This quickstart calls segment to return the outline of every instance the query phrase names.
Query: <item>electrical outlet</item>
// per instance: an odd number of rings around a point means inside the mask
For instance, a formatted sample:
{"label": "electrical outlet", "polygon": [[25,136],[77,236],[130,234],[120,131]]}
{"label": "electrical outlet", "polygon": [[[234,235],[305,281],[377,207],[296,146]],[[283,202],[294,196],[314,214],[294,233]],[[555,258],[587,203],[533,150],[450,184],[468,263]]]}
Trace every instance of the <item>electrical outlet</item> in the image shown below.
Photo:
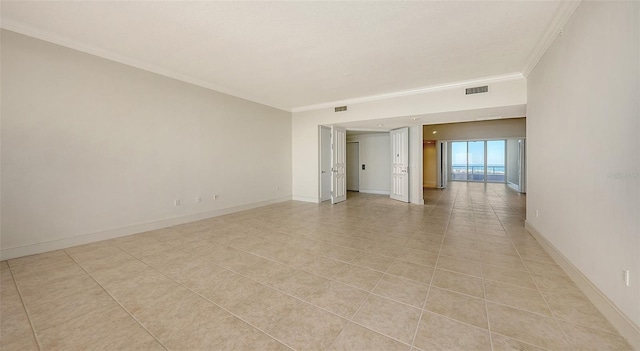
{"label": "electrical outlet", "polygon": [[535,212],[535,216],[538,217],[539,217],[539,210],[536,210]]}
{"label": "electrical outlet", "polygon": [[623,270],[623,280],[625,284],[627,287],[630,286],[630,271],[628,270]]}
{"label": "electrical outlet", "polygon": [[214,200],[218,200],[219,199],[219,195],[218,194],[214,194],[213,197]]}
{"label": "electrical outlet", "polygon": [[202,198],[199,196],[197,196],[195,200],[197,202],[195,203],[200,203],[202,202]]}
{"label": "electrical outlet", "polygon": [[181,201],[179,200],[181,199],[175,199],[174,202],[174,206],[180,206]]}

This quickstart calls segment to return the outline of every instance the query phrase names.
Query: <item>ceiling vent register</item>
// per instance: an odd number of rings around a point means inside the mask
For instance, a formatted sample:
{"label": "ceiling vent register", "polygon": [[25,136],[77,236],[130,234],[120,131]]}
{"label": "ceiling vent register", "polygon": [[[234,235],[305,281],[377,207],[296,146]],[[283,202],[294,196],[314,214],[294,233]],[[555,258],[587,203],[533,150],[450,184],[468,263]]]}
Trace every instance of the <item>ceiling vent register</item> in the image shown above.
{"label": "ceiling vent register", "polygon": [[335,107],[335,112],[340,112],[345,111],[347,110],[347,106],[338,106],[340,107]]}
{"label": "ceiling vent register", "polygon": [[467,88],[466,91],[466,95],[476,94],[481,93],[487,93],[488,91],[488,86],[481,86],[479,87]]}

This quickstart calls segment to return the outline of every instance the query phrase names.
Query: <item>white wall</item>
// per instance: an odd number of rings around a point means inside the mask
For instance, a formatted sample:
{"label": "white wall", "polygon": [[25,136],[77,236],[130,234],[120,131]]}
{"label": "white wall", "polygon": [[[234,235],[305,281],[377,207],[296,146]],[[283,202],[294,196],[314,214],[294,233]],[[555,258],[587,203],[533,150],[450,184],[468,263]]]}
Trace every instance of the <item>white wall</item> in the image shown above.
{"label": "white wall", "polygon": [[[1,191],[2,195],[1,240],[3,258],[53,249],[215,215],[236,209],[289,199],[291,195],[291,114],[286,112],[171,79],[8,31],[2,30],[2,70]],[[173,199],[181,199],[182,206],[174,207]],[[194,201],[198,195],[202,197],[201,204]],[[213,201],[213,194],[219,194],[219,200]]]}
{"label": "white wall", "polygon": [[[546,238],[632,321],[636,326],[640,325],[640,25],[640,2],[582,2],[569,22],[538,64],[528,79],[527,133],[528,161],[527,221]],[[631,269],[631,286],[626,288],[622,278],[623,269]],[[540,210],[540,217],[535,216],[535,210]]]}
{"label": "white wall", "polygon": [[[409,116],[435,114],[448,111],[461,111],[495,107],[520,105],[526,103],[526,83],[524,79],[507,80],[488,84],[490,93],[465,96],[463,87],[448,88],[412,95],[389,98],[382,100],[350,104],[347,111],[335,113],[333,108],[306,111],[293,113],[292,129],[293,175],[293,198],[302,201],[318,202],[319,196],[318,173],[318,126],[393,117],[407,116],[406,126],[410,126],[410,155],[420,156],[410,163],[410,183],[415,185],[410,194],[414,197],[416,202],[421,201],[422,183],[421,177],[422,173],[422,123],[444,123],[461,121],[455,113],[449,117],[438,116],[436,120],[430,121],[426,115],[422,120],[414,121]],[[478,85],[482,85],[481,81],[476,83]]]}
{"label": "white wall", "polygon": [[[426,140],[439,140],[444,141],[467,140],[499,139],[516,138],[524,138],[526,135],[526,118],[510,118],[506,119],[443,124],[432,124],[423,126],[423,133]],[[438,133],[433,134],[434,130]]]}
{"label": "white wall", "polygon": [[[390,175],[391,171],[390,148],[390,137],[389,133],[382,133],[360,134],[353,135],[348,132],[347,137],[347,141],[355,141],[359,142],[360,155],[359,182],[360,192],[366,193],[383,194],[389,194],[390,190]],[[361,164],[365,164],[365,170],[362,170]]]}

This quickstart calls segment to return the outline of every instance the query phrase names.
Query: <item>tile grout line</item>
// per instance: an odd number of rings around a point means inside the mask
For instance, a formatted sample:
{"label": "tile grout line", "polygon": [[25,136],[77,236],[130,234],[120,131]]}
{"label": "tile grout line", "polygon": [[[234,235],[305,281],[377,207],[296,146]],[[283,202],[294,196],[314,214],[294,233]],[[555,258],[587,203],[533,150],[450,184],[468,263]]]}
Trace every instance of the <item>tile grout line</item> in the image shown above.
{"label": "tile grout line", "polygon": [[[112,300],[118,304],[127,314],[151,336],[158,342],[160,346],[166,350],[169,349],[161,342],[157,336],[150,331],[126,308],[115,298],[112,293],[108,290],[99,282],[79,263],[65,250],[63,250],[68,257],[77,265],[97,284],[110,296]],[[116,247],[124,252],[126,252],[117,246]]]}
{"label": "tile grout line", "polygon": [[[486,281],[484,275],[484,267],[482,264],[480,265],[482,276],[482,282],[484,298],[485,306],[485,311],[487,318],[487,323],[489,334],[490,345],[492,350],[494,350],[493,336],[492,334],[491,325],[488,308],[488,302],[489,300],[486,293]],[[511,238],[508,234],[502,222],[495,212],[495,208],[490,203],[490,205],[500,224],[507,234],[512,247],[519,256],[519,253],[515,247]],[[520,259],[525,269],[527,268],[520,256]],[[533,280],[533,278],[529,277]],[[535,285],[535,280],[534,283]]]}
{"label": "tile grout line", "polygon": [[[351,318],[345,318],[325,308],[306,301],[302,298],[294,296],[286,292],[270,286],[263,283],[232,269],[226,268],[212,262],[220,267],[244,278],[248,279],[265,287],[277,291],[294,299],[298,300],[298,304],[290,311],[285,315],[288,315],[297,307],[304,304],[320,309],[339,318],[349,321],[342,330],[349,324],[355,324],[371,331],[389,338],[406,345],[411,346],[407,343],[373,329],[357,322],[352,319],[366,302],[369,297],[363,300],[358,309]],[[113,245],[137,260],[171,280],[187,289],[200,297],[213,304],[247,324],[286,346],[294,350],[296,350],[286,343],[247,321],[241,317],[203,295],[170,277],[123,249],[116,245]],[[376,296],[411,307],[416,308],[416,307],[375,293],[337,281],[336,282],[347,285],[367,293],[371,296]],[[381,276],[375,286],[381,281]]]}
{"label": "tile grout line", "polygon": [[[560,329],[561,333],[562,333],[563,339],[567,344],[571,350],[575,350],[573,346],[569,341],[567,336],[557,319],[554,312],[551,308],[547,300],[542,293],[537,282],[533,277],[529,269],[525,263],[518,249],[516,248],[517,253],[525,268],[529,277],[533,282],[536,287],[536,289],[543,300],[546,306],[551,313],[551,317],[555,322],[556,326]],[[513,246],[515,247],[515,243],[514,245],[513,240],[510,235],[509,238]]]}
{"label": "tile grout line", "polygon": [[[333,340],[328,349],[332,349],[332,347],[342,334],[347,327],[351,324],[361,325],[353,320],[354,318],[362,308],[368,300],[369,298],[372,294],[373,293],[369,292],[369,296],[366,297],[360,304],[356,310],[347,320],[348,321],[338,334],[334,340]],[[377,332],[370,328],[360,325],[372,331],[380,334],[385,336],[387,335]],[[380,277],[376,286],[382,278],[383,277]],[[318,307],[320,306],[316,306],[312,304],[313,306]]]}
{"label": "tile grout line", "polygon": [[[352,324],[358,325],[377,334],[383,335],[399,342],[406,346],[407,344],[403,342],[367,327],[363,326],[356,322],[352,321],[352,319],[361,309],[365,302],[369,300],[371,296],[378,296],[382,298],[408,306],[416,308],[415,306],[398,301],[388,297],[377,294],[372,291],[368,291],[357,287],[352,286],[347,283],[346,285],[362,291],[367,292],[368,296],[361,302],[356,311],[350,318],[346,318],[339,315],[321,307],[317,306],[312,303],[305,301],[305,298],[298,298],[263,283],[257,281],[242,274],[241,274],[234,270],[228,269],[223,267],[224,269],[256,282],[261,285],[282,293],[293,298],[298,301],[298,303],[295,308],[303,303],[307,305],[312,306],[343,319],[345,319],[348,321],[342,329],[336,338],[331,344],[334,345],[336,341],[342,334],[346,327]],[[569,321],[563,318],[557,317],[555,312],[551,309],[547,300],[543,295],[542,297],[547,307],[551,313],[551,316],[529,311],[505,304],[503,304],[498,302],[490,301],[494,304],[508,307],[517,310],[542,316],[543,317],[547,318],[552,317],[558,326],[560,321],[564,322],[578,325],[582,325],[582,324]],[[426,303],[428,299],[429,292],[432,286],[433,280],[437,266],[439,262],[439,257],[446,257],[446,255],[440,255],[443,249],[441,243],[439,250],[433,269],[434,269],[434,274],[432,274],[430,282],[427,289],[427,294],[423,303],[420,316],[418,320],[418,329],[421,322],[423,314],[426,310]],[[469,202],[474,204],[480,204],[479,208],[481,213],[485,213],[484,209],[483,204],[479,203],[477,195],[472,193],[471,191],[462,191],[458,190],[463,196],[467,196],[462,200],[465,202]],[[488,302],[490,302],[487,298],[486,293],[486,286],[489,282],[494,280],[484,278],[484,274],[483,267],[481,267],[482,280],[483,284],[483,291],[485,303],[485,312],[487,313],[487,317],[488,329],[490,337],[492,333],[490,328],[490,324],[488,318]],[[333,272],[331,276],[327,278],[326,275],[321,275],[310,272],[302,268],[285,263],[284,265],[291,267],[315,276],[321,277],[325,279],[330,282],[333,282],[337,272]],[[520,287],[522,286],[514,285],[509,283],[499,282],[501,284],[505,284],[516,287],[529,290],[536,291],[542,296],[542,292],[539,288],[539,284],[534,278],[533,280],[536,288]],[[187,287],[183,284],[178,282],[169,276],[170,280],[175,282],[204,299],[217,306],[217,304],[205,297]],[[339,262],[347,264],[352,264],[355,266],[362,267],[352,263],[331,257],[323,255],[317,252],[311,252],[312,254],[327,258]],[[127,254],[133,257],[142,262],[146,265],[150,267],[154,270],[159,272],[165,276],[167,275],[159,271],[155,268],[146,263],[146,261],[142,261],[147,255],[140,255],[141,259],[127,252]],[[512,202],[507,202],[508,196],[506,197],[499,195],[497,191],[496,192],[494,188],[493,192],[497,194],[499,198],[509,205],[518,206],[512,200],[508,200]],[[485,205],[490,206],[495,214],[495,206],[501,206],[498,202],[490,200],[485,201]],[[514,236],[507,230],[506,235],[512,246],[516,247],[515,246],[515,240],[518,236]],[[377,288],[385,274],[387,274],[391,266],[389,266],[384,272],[377,270],[372,271],[380,272],[384,275],[378,279],[373,289]],[[251,252],[240,249],[239,251],[243,251],[249,254],[264,258],[279,264],[284,264],[279,261],[274,260],[263,256],[257,255]],[[514,220],[513,225],[510,224],[511,232],[515,234],[519,233],[518,229],[517,224]],[[235,316],[244,322],[250,325],[256,329],[262,331],[261,329],[257,328],[250,323],[230,312],[220,306],[219,307],[231,314]],[[523,272],[527,272],[530,278],[531,278],[533,274],[530,268],[526,264]],[[595,329],[613,335],[617,335],[617,334],[598,328],[593,327],[589,326],[584,327]],[[450,213],[455,212],[457,207],[447,205],[446,208],[448,208]],[[415,233],[401,246],[406,247],[407,242],[420,234]],[[360,254],[368,251],[354,249],[353,247],[344,247],[356,251]],[[521,262],[525,261],[517,248],[516,251]],[[505,219],[498,217],[498,221],[499,220],[503,228],[504,228]],[[515,338],[503,335],[510,339],[517,340],[526,344],[533,344],[519,340]],[[443,317],[460,322],[466,324],[466,323],[457,320],[457,319],[449,317],[443,315]],[[448,237],[450,237],[445,229],[445,234],[442,235],[443,240]],[[409,346],[413,346],[417,333],[417,328],[412,342]],[[566,334],[562,331],[564,340],[568,342]],[[466,295],[462,293],[449,289],[445,289],[459,294]],[[31,324],[33,333],[35,338],[35,330],[33,324]],[[451,214],[447,223],[448,226],[452,220]],[[323,246],[329,242],[319,241],[318,244],[322,243]],[[18,289],[16,281],[12,271],[12,277]],[[94,277],[90,274],[81,266],[87,275],[88,273],[92,278]],[[23,300],[23,307],[27,313],[28,318],[29,317]],[[401,279],[406,279],[408,278],[392,275]],[[431,213],[437,207],[435,207],[428,211]],[[314,240],[304,237],[298,237],[303,239]],[[466,274],[453,271],[452,272],[465,275]],[[316,288],[310,295],[318,291]],[[498,267],[511,269],[511,268],[500,266]],[[448,199],[443,199],[444,201],[448,203]],[[372,269],[367,267],[363,267],[363,269]],[[369,248],[374,244],[370,244],[367,248]],[[504,334],[499,333],[495,333],[498,335],[502,335]],[[277,339],[272,337],[271,335],[267,334],[274,339],[280,341]],[[538,262],[535,258],[531,260]],[[491,345],[493,348],[493,341],[491,341]],[[101,287],[105,290],[103,286],[98,283]],[[202,256],[202,258],[206,259],[206,256]],[[398,258],[390,257],[395,260]],[[183,249],[178,247],[174,247],[178,249]],[[346,284],[341,282],[337,282],[341,284]],[[30,323],[32,323],[30,317],[29,319]],[[122,250],[119,246],[115,245],[117,247]],[[162,240],[158,240],[159,242],[163,242]],[[214,263],[215,265],[220,267],[219,265]],[[494,265],[489,265],[486,267],[493,266]],[[549,290],[550,292],[554,292],[553,290]],[[512,219],[507,219],[508,222]],[[476,326],[468,325],[477,328]],[[400,261],[405,261],[403,260],[397,259]],[[114,298],[110,293],[109,295]],[[467,262],[473,262],[472,260]],[[295,212],[300,213],[301,211]],[[78,264],[75,260],[73,261]],[[148,236],[151,238],[153,236]],[[336,245],[342,247],[344,246]],[[388,257],[390,256],[382,255]],[[569,344],[570,348],[572,346]],[[424,223],[424,220],[421,222]],[[460,259],[455,257],[453,258]],[[165,346],[161,344],[163,347]],[[443,196],[439,197],[442,198]]]}
{"label": "tile grout line", "polygon": [[488,302],[485,283],[484,274],[482,264],[480,267],[483,275],[482,281],[483,293],[484,297],[485,313],[486,314],[488,331],[491,350],[494,350],[493,338],[492,335],[491,324],[488,309]]}
{"label": "tile grout line", "polygon": [[[245,323],[251,327],[261,332],[275,340],[279,342],[293,350],[295,349],[284,342],[249,322],[215,302],[214,302],[205,296],[193,290],[189,287],[165,274],[136,256],[132,255],[132,254],[116,245],[116,247],[132,257],[136,260],[148,267],[152,270],[164,276],[170,280],[186,289],[195,294],[201,298],[214,305],[238,319]],[[295,297],[287,294],[289,296],[299,301],[298,303],[292,310],[299,306],[301,303],[305,303],[300,299]],[[240,274],[234,271],[221,267],[226,270],[230,271],[246,278],[251,279]],[[264,285],[262,283],[255,281],[257,283]],[[112,298],[117,301],[115,297]],[[273,290],[280,291],[272,288]],[[127,309],[123,307],[125,310]]]}
{"label": "tile grout line", "polygon": [[[349,324],[354,324],[386,337],[406,345],[411,346],[405,342],[399,340],[394,337],[375,330],[371,328],[353,320],[353,318],[359,311],[369,298],[371,296],[376,296],[382,298],[411,307],[416,308],[415,306],[407,304],[403,302],[394,300],[394,299],[374,293],[373,290],[379,283],[382,279],[382,277],[379,278],[378,281],[372,290],[370,291],[345,283],[336,280],[328,279],[328,280],[349,286],[356,289],[369,294],[363,301],[358,308],[350,318],[346,318],[341,316],[336,313],[325,308],[306,301],[302,298],[299,298],[288,293],[260,282],[239,272],[232,270],[226,269],[245,278],[253,281],[266,287],[277,291],[293,298],[300,301],[299,305],[303,303],[322,310],[335,316],[348,321],[347,325],[341,330],[341,335],[343,329]],[[231,312],[227,311],[235,316],[237,316]],[[196,292],[193,292],[199,295],[201,295]],[[253,326],[253,325],[245,321],[247,323]],[[208,300],[209,301],[206,297],[202,297]],[[310,296],[314,293],[312,293],[308,296]],[[224,309],[221,305],[220,307]],[[240,319],[244,320],[238,316]],[[387,273],[383,273],[383,275]],[[272,336],[268,334],[266,335]]]}
{"label": "tile grout line", "polygon": [[29,312],[27,307],[22,296],[21,292],[11,266],[9,263],[9,260],[7,260],[7,266],[11,275],[13,282],[19,297],[22,304],[23,309],[26,315],[29,322],[34,339],[39,350],[43,350],[39,339],[37,335],[36,330]]}
{"label": "tile grout line", "polygon": [[[348,262],[346,264],[383,274],[378,280],[371,290],[367,290],[357,286],[334,279],[335,275],[344,269],[344,267],[337,271],[330,277],[321,276],[315,273],[307,271],[299,267],[277,261],[272,258],[266,257],[237,248],[233,247],[235,249],[270,261],[275,263],[284,265],[327,280],[330,281],[340,283],[367,293],[393,301],[405,305],[416,308],[416,306],[400,301],[398,301],[390,297],[378,294],[373,291],[377,286],[383,277],[387,274],[416,283],[428,285],[430,284],[393,274],[388,272],[392,264],[384,271],[377,270],[361,266]],[[288,293],[279,290],[259,281],[255,280],[254,278],[247,276],[240,272],[222,266],[215,262],[211,262],[222,268],[233,272],[258,283],[265,286],[289,295]],[[416,264],[428,268],[437,269],[434,267],[421,264]],[[205,256],[198,256],[204,259],[208,258]],[[406,261],[399,260],[403,262],[408,262]],[[313,291],[316,292],[319,288]],[[295,298],[297,297],[290,295]]]}
{"label": "tile grout line", "polygon": [[[488,309],[488,298],[486,292],[486,283],[484,271],[484,267],[482,264],[480,265],[482,276],[482,282],[484,298],[485,306],[485,310],[489,335],[490,344],[492,351],[494,348],[493,337],[491,327],[490,317]],[[502,222],[495,212],[495,208],[491,205],[490,205],[500,224],[505,231],[507,233]],[[509,240],[516,253],[518,252],[509,236]],[[525,266],[523,261],[522,263],[526,269],[526,264]],[[519,259],[522,261],[522,258]]]}
{"label": "tile grout line", "polygon": [[[279,264],[293,268],[329,281],[345,285],[363,292],[383,298],[411,307],[417,308],[417,307],[374,292],[373,291],[382,278],[379,278],[376,284],[370,291],[357,286],[334,279],[333,277],[343,269],[340,269],[329,278],[305,270],[287,263],[283,263],[270,258],[233,247],[235,249],[270,261]],[[238,271],[224,267],[218,263],[211,261],[209,261],[221,268],[232,272],[264,286],[304,302],[309,303],[300,298],[299,298],[288,293],[268,285]],[[422,282],[381,271],[356,265],[351,263],[345,263],[360,268],[373,271],[378,273],[387,274],[416,283],[428,285]],[[208,261],[208,257],[199,255],[199,257]],[[426,268],[436,268],[430,266],[420,265]],[[124,250],[122,250],[133,257],[138,258]],[[344,318],[328,310],[327,311],[340,317]],[[320,287],[313,291],[309,296],[318,290]],[[155,270],[155,267],[149,266]],[[169,277],[171,279],[175,281],[174,279]],[[323,307],[317,306],[315,306],[321,308]],[[175,247],[180,250],[182,249]]]}
{"label": "tile grout line", "polygon": [[[344,331],[350,324],[354,324],[353,319],[355,316],[360,310],[364,305],[368,299],[368,295],[359,305],[355,312],[348,318],[346,318],[347,322],[342,328],[335,338],[331,343],[328,348],[330,351],[337,340],[338,340]],[[342,269],[340,269],[332,275],[329,279],[329,281],[336,281],[331,278],[334,278],[338,272],[342,271]],[[321,289],[319,288],[315,290],[308,296],[312,296],[315,293]],[[314,304],[311,305],[315,307],[321,307]],[[345,284],[345,285],[350,286],[350,285]],[[380,280],[382,277],[378,279]],[[369,294],[371,294],[370,291]]]}
{"label": "tile grout line", "polygon": [[[435,275],[439,258],[440,258],[440,254],[442,250],[443,244],[446,237],[446,233],[449,226],[451,216],[449,214],[449,219],[444,229],[445,234],[443,235],[438,254],[436,258],[436,261],[434,265],[434,269],[427,290],[422,306],[421,311],[415,331],[412,339],[411,346],[412,348],[416,347],[415,344],[416,338],[418,334],[422,320],[422,318],[426,310],[426,305],[429,295],[431,288],[433,285],[433,279]],[[442,196],[436,202],[435,206],[437,206]]]}
{"label": "tile grout line", "polygon": [[[349,323],[346,324],[332,343],[330,347],[334,345],[336,341],[349,324],[355,324],[365,328],[381,335],[385,336],[402,343],[411,347],[412,347],[413,339],[411,344],[408,344],[395,338],[372,329],[361,324],[353,320],[353,319],[367,302],[371,296],[376,296],[387,299],[391,301],[401,303],[408,306],[415,308],[416,307],[381,295],[375,294],[374,291],[380,283],[385,275],[389,274],[388,272],[393,264],[392,262],[383,273],[371,290],[371,291],[367,292],[370,294],[361,303],[358,308],[349,319]],[[420,312],[420,317],[422,314],[422,309]],[[336,272],[332,277],[335,277]],[[371,268],[361,267],[364,268],[369,269]],[[354,265],[359,267],[361,266]],[[390,275],[397,276],[392,274]],[[407,280],[414,281],[409,279]],[[412,237],[416,235],[414,234]],[[434,269],[435,271],[435,266]],[[417,331],[417,326],[416,329]],[[415,338],[415,333],[414,336]]]}

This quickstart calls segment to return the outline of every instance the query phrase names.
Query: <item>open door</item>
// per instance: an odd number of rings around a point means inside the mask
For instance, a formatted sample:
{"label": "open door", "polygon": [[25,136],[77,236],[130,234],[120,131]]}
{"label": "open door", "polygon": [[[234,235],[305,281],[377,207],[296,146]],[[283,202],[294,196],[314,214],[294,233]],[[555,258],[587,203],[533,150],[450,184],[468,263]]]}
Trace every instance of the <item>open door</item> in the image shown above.
{"label": "open door", "polygon": [[392,199],[404,202],[409,202],[409,176],[408,172],[409,160],[409,128],[405,127],[406,128],[395,129],[390,132],[391,148],[391,164],[392,168],[391,181],[391,192],[390,196]]}
{"label": "open door", "polygon": [[320,202],[331,200],[331,160],[332,156],[331,145],[331,129],[328,127],[320,126],[320,163],[319,167],[320,169]]}
{"label": "open door", "polygon": [[518,189],[520,193],[526,193],[526,150],[525,139],[523,138],[518,140],[518,144],[519,148],[518,152],[519,156],[519,165],[518,169],[519,185],[519,189]]}
{"label": "open door", "polygon": [[332,205],[346,200],[346,129],[334,126],[331,127],[331,139],[332,155],[331,159],[332,165],[331,190],[331,197]]}
{"label": "open door", "polygon": [[448,161],[447,142],[441,141],[436,141],[437,165],[437,187],[443,189],[447,187],[448,181]]}

